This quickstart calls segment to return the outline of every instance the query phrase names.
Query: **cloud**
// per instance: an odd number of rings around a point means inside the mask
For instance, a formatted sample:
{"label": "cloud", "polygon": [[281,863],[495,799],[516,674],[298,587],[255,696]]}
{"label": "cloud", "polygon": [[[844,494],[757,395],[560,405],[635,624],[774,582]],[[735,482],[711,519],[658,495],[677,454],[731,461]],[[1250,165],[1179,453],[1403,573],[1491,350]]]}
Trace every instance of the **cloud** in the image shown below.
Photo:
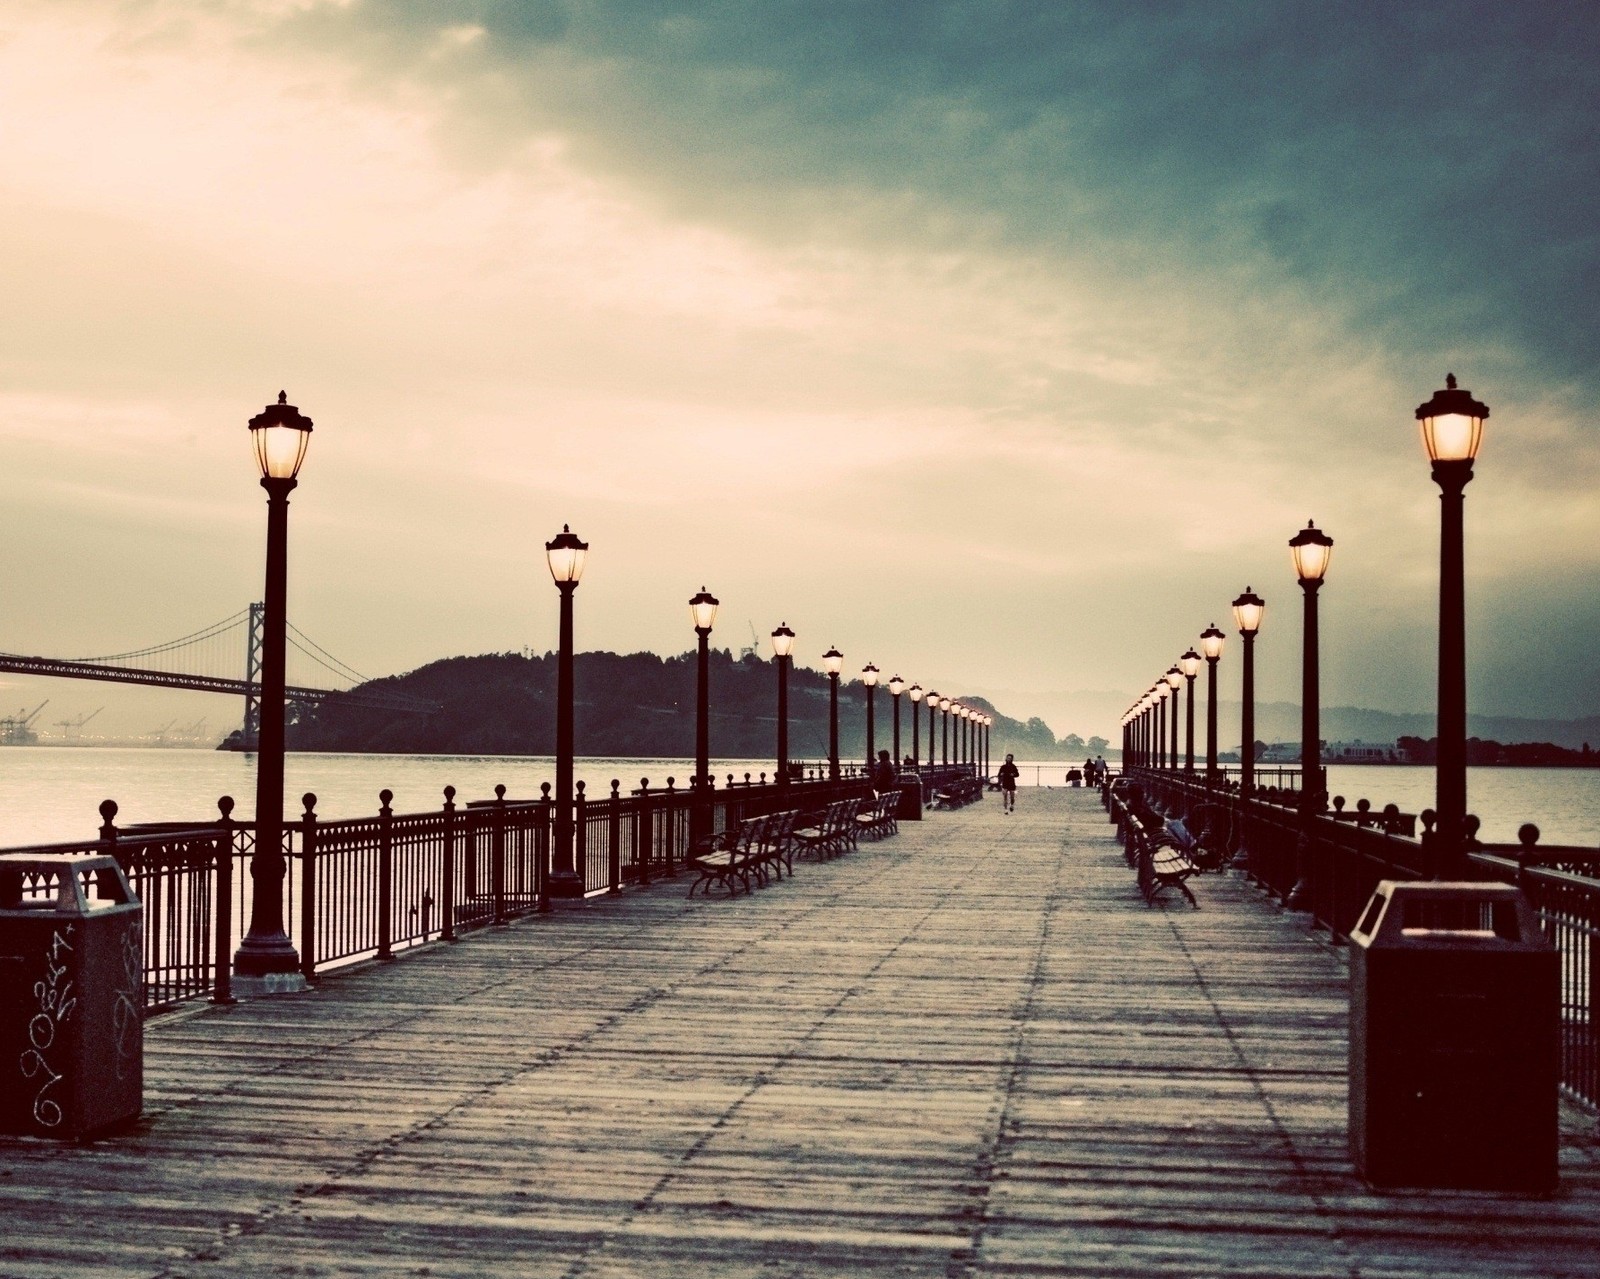
{"label": "cloud", "polygon": [[[780,614],[883,660],[1004,686],[1064,687],[1063,663],[1095,668],[1095,685],[1140,687],[1248,582],[1286,605],[1284,540],[1310,514],[1335,532],[1344,605],[1330,608],[1328,669],[1405,706],[1426,706],[1436,506],[1410,412],[1452,368],[1495,409],[1480,478],[1470,493],[1474,603],[1489,628],[1523,612],[1530,565],[1595,582],[1593,236],[1592,19],[1466,6],[888,4],[510,3],[423,0],[185,5],[24,4],[10,13],[0,55],[0,112],[28,124],[0,141],[8,295],[0,435],[43,523],[71,523],[121,485],[161,527],[149,545],[180,546],[197,509],[227,530],[227,551],[196,553],[186,589],[199,623],[252,587],[256,512],[241,459],[242,420],[283,384],[319,423],[295,517],[300,618],[317,638],[362,668],[414,665],[442,652],[543,642],[535,543],[566,519],[597,543],[596,572],[584,585],[583,642],[620,649],[682,646],[681,602],[702,580],[768,630]],[[1585,706],[1600,704],[1600,676],[1572,678],[1555,644],[1528,667],[1495,659],[1497,706],[1562,688]],[[118,533],[97,511],[71,537],[86,557]],[[985,599],[970,618],[940,606],[955,582]],[[1287,649],[1262,695],[1293,695]],[[52,598],[42,571],[8,584],[27,598]],[[1562,595],[1562,626],[1597,621]]]}

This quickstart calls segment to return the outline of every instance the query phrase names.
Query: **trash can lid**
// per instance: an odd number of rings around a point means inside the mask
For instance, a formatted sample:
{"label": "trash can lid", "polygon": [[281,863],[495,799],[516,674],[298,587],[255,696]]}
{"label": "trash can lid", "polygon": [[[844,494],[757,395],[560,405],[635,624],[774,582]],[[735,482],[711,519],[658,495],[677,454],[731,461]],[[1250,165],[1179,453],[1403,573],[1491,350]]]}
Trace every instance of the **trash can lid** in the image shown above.
{"label": "trash can lid", "polygon": [[1512,884],[1474,882],[1414,882],[1381,880],[1350,934],[1350,943],[1365,949],[1548,951],[1553,947],[1540,926],[1537,912],[1524,893]]}
{"label": "trash can lid", "polygon": [[13,853],[0,853],[0,914],[51,912],[84,916],[111,907],[138,903],[116,858],[103,854],[92,855]]}

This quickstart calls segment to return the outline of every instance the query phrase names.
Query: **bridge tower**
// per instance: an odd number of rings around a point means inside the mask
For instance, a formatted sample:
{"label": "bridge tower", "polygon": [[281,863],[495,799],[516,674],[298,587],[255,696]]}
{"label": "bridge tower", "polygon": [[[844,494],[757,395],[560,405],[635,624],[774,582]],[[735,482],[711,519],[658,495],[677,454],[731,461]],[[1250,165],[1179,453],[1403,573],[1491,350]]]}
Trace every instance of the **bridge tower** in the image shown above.
{"label": "bridge tower", "polygon": [[260,691],[263,637],[262,633],[263,603],[255,602],[250,605],[248,625],[246,629],[246,654],[245,681],[248,687],[245,697],[241,749],[255,752],[259,746],[260,712]]}

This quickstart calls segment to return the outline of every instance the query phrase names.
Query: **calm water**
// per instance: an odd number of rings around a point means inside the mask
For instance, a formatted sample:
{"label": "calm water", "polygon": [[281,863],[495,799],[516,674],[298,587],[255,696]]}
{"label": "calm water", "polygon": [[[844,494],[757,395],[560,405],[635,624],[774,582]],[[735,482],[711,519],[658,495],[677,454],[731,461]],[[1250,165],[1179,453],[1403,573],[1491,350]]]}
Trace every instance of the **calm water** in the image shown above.
{"label": "calm water", "polygon": [[[230,794],[236,801],[235,818],[248,819],[254,810],[255,755],[198,750],[78,747],[0,747],[0,847],[95,838],[100,824],[99,803],[108,798],[117,801],[119,826],[150,821],[215,821],[217,797]],[[289,754],[286,764],[285,813],[291,817],[301,812],[301,795],[315,792],[319,818],[329,820],[375,814],[380,790],[391,789],[396,813],[439,809],[446,784],[457,788],[456,802],[492,798],[495,784],[505,784],[509,799],[537,799],[541,782],[554,782],[554,761],[548,757]],[[670,775],[683,787],[693,772],[693,761],[653,759],[580,759],[574,772],[594,795],[609,795],[611,779],[619,779],[625,794],[647,776],[652,788],[663,787]],[[772,771],[772,761],[712,761],[719,785],[728,773]]]}
{"label": "calm water", "polygon": [[[247,818],[253,808],[255,756],[213,751],[74,747],[35,748],[0,748],[0,848],[30,843],[93,838],[99,828],[99,801],[110,797],[119,803],[118,824],[175,820],[214,821],[217,796],[231,794],[238,802],[236,815]],[[457,802],[491,797],[496,783],[505,783],[512,798],[537,798],[541,782],[553,781],[554,765],[549,757],[290,755],[287,762],[286,812],[298,813],[303,792],[317,793],[319,817],[328,820],[374,813],[380,789],[392,789],[397,813],[438,808],[445,784],[457,787]],[[1514,842],[1517,826],[1530,819],[1541,828],[1543,843],[1600,846],[1600,770],[1473,768],[1469,780],[1470,807],[1484,822],[1482,837],[1489,842]],[[1331,766],[1330,790],[1350,803],[1367,797],[1376,809],[1392,801],[1411,813],[1433,804],[1433,772],[1424,766]],[[579,759],[575,772],[597,796],[609,793],[611,778],[621,779],[625,792],[647,776],[653,787],[662,786],[669,775],[686,785],[693,763],[679,759]],[[1067,764],[1022,764],[1022,784],[1062,785]],[[771,761],[713,761],[718,778],[771,769]]]}

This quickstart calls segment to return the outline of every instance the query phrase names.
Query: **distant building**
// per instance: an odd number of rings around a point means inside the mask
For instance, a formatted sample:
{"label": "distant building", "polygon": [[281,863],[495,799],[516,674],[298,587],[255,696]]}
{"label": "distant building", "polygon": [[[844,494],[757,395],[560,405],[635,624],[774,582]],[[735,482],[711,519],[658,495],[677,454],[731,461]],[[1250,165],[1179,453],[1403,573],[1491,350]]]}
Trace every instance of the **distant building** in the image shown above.
{"label": "distant building", "polygon": [[1396,743],[1376,744],[1366,743],[1358,739],[1352,742],[1333,742],[1324,745],[1323,757],[1325,763],[1380,763],[1397,762],[1400,758]]}

